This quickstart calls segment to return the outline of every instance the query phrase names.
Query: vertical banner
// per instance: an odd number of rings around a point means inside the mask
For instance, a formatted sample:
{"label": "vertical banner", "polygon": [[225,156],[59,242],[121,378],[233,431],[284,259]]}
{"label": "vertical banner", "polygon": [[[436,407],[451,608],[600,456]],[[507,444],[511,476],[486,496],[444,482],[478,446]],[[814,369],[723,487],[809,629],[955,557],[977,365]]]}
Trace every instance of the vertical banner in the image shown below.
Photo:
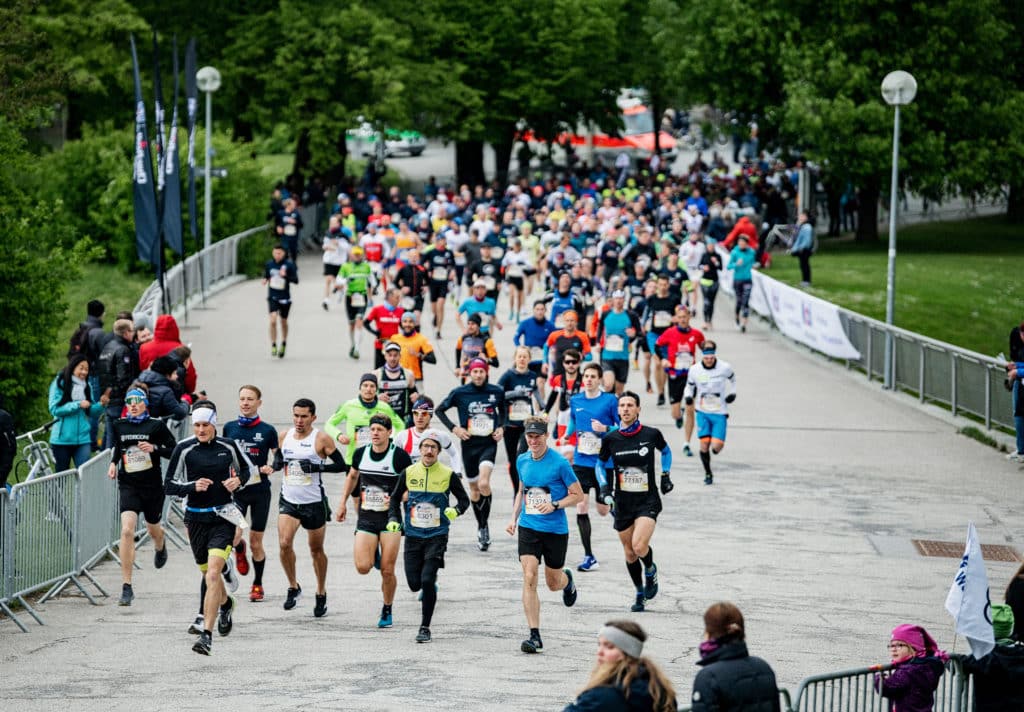
{"label": "vertical banner", "polygon": [[159,266],[160,254],[156,201],[153,184],[153,171],[148,142],[145,105],[142,96],[141,84],[135,40],[133,34],[130,38],[135,92],[135,151],[133,165],[133,197],[137,254],[140,260]]}
{"label": "vertical banner", "polygon": [[157,179],[156,188],[158,196],[158,211],[162,206],[159,199],[164,189],[164,169],[166,136],[165,131],[165,111],[162,96],[162,88],[160,74],[157,34],[154,29],[153,36],[154,89],[155,140],[157,167]]}
{"label": "vertical banner", "polygon": [[179,74],[177,40],[176,35],[173,42],[173,65],[174,77],[170,129],[164,157],[164,195],[162,221],[163,235],[166,243],[176,255],[182,256],[184,251],[182,229],[180,166],[178,143]]}
{"label": "vertical banner", "polygon": [[198,100],[196,48],[195,38],[191,38],[188,42],[185,53],[185,72],[188,142],[187,158],[188,172],[188,209],[190,217],[190,231],[195,241],[197,250],[199,249],[198,219],[195,178],[195,149],[197,124]]}

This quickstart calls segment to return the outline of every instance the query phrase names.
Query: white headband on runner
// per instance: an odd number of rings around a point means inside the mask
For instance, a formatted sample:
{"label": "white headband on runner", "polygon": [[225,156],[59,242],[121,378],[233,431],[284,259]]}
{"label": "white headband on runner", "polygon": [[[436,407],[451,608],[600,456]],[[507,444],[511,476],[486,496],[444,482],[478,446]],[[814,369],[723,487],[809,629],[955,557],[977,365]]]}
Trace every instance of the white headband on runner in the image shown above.
{"label": "white headband on runner", "polygon": [[619,628],[612,626],[603,626],[599,632],[599,637],[603,638],[629,656],[635,658],[642,657],[643,641]]}
{"label": "white headband on runner", "polygon": [[217,424],[216,413],[213,409],[204,407],[202,408],[198,408],[192,411],[191,417],[193,425],[199,423],[208,423],[215,426]]}

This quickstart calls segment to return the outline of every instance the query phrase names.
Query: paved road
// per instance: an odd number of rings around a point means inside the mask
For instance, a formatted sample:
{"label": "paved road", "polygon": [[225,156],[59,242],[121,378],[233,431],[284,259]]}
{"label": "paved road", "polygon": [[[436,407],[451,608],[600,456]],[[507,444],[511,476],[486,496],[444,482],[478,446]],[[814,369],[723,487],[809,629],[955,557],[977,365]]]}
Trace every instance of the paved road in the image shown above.
{"label": "paved road", "polygon": [[[883,661],[889,629],[901,622],[923,623],[947,649],[953,642],[952,624],[942,607],[957,561],[919,557],[909,543],[912,538],[963,541],[968,520],[976,521],[983,543],[1017,545],[1024,521],[1019,471],[992,450],[955,434],[952,427],[781,340],[758,324],[743,336],[732,327],[725,299],[718,324],[719,354],[738,370],[739,394],[713,488],[703,486],[699,462],[685,457],[667,411],[645,396],[642,421],[665,429],[676,452],[673,475],[678,487],[667,499],[653,543],[661,573],[661,593],[647,612],[636,616],[652,636],[646,650],[667,669],[686,700],[695,671],[702,612],[711,601],[732,600],[746,613],[750,649],[772,661],[781,683],[792,690],[805,675]],[[631,588],[610,522],[598,521],[594,538],[601,571],[578,575],[580,599],[573,610],[562,608],[558,594],[542,593],[543,655],[526,656],[517,647],[526,632],[520,604],[520,578],[514,542],[499,533],[490,553],[477,552],[472,517],[455,523],[430,646],[413,644],[420,610],[401,575],[393,629],[378,631],[379,577],[356,575],[351,562],[352,525],[331,523],[327,534],[329,615],[314,620],[308,598],[292,613],[281,610],[285,582],[275,558],[276,532],[268,532],[267,602],[241,601],[231,637],[215,638],[213,658],[196,656],[185,630],[196,609],[198,576],[187,551],[172,550],[167,568],[152,570],[150,544],[142,547],[134,606],[120,609],[112,600],[94,608],[76,594],[45,604],[47,626],[23,635],[0,620],[0,698],[4,709],[49,710],[70,705],[76,710],[149,709],[325,709],[388,710],[422,706],[464,710],[560,709],[584,682],[593,663],[596,631],[604,621],[630,615]],[[211,298],[207,311],[194,311],[184,339],[193,343],[201,384],[229,415],[238,385],[251,381],[264,389],[264,419],[284,425],[296,397],[313,397],[325,419],[339,402],[354,395],[359,374],[370,369],[369,347],[359,363],[351,362],[340,310],[321,311],[319,265],[305,257],[293,311],[287,358],[271,360],[265,331],[264,292],[257,282],[246,282]],[[492,532],[510,517],[511,491],[501,474],[496,483]],[[428,366],[428,392],[438,398],[454,384],[443,368]],[[1017,565],[991,562],[988,568],[996,599]],[[311,592],[315,579],[299,536],[299,580]],[[108,562],[95,572],[110,592],[119,589],[118,568]],[[451,359],[456,333],[450,322],[440,345]],[[582,553],[573,529],[568,558],[575,563]],[[510,330],[498,334],[500,353],[509,354]],[[327,489],[336,503],[341,486],[334,480]]]}

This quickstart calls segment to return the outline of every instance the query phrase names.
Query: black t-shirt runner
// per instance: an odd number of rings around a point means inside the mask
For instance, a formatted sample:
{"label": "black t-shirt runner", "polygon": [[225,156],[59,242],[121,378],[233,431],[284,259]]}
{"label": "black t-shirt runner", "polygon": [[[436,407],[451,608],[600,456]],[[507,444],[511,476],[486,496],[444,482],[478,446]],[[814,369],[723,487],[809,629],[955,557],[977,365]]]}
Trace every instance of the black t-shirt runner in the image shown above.
{"label": "black t-shirt runner", "polygon": [[[253,423],[243,424],[236,420],[225,423],[223,431],[223,437],[235,441],[257,469],[268,464],[269,452],[279,448],[277,430],[272,425],[262,422],[258,417]],[[249,488],[261,487],[270,490],[270,480],[258,472],[254,477],[258,477],[258,481],[252,481],[248,484]]]}
{"label": "black t-shirt runner", "polygon": [[[111,424],[113,432],[113,452],[111,462],[117,465],[119,488],[133,487],[158,489],[162,488],[162,474],[159,461],[161,457],[166,459],[170,457],[177,443],[163,421],[150,417],[136,424],[127,418],[122,418]],[[148,442],[156,448],[153,452],[147,453],[138,448],[138,444]]]}
{"label": "black t-shirt runner", "polygon": [[619,431],[608,433],[602,438],[599,459],[603,462],[612,461],[612,468],[606,471],[613,489],[617,514],[625,514],[642,509],[661,509],[656,453],[666,448],[667,444],[660,430],[642,425],[635,433],[627,435]]}
{"label": "black t-shirt runner", "polygon": [[680,304],[680,299],[678,295],[670,295],[666,297],[660,297],[656,295],[648,296],[646,306],[649,319],[650,319],[650,332],[659,335],[673,325],[672,320],[674,316],[676,307]]}
{"label": "black t-shirt runner", "polygon": [[440,282],[447,283],[450,270],[454,268],[455,262],[454,255],[451,250],[447,249],[441,250],[436,249],[429,251],[426,255],[426,265],[429,279],[434,282]]}

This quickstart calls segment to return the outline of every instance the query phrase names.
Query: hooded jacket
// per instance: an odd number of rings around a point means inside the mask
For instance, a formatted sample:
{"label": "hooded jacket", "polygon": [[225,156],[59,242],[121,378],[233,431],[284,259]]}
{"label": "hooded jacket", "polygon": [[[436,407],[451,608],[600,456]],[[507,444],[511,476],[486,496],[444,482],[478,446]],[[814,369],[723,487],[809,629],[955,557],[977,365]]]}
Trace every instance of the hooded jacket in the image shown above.
{"label": "hooded jacket", "polygon": [[[141,345],[139,352],[140,368],[146,370],[156,358],[167,355],[174,349],[181,345],[179,328],[173,315],[164,314],[157,317],[153,340]],[[187,367],[184,382],[185,393],[192,393],[196,391],[197,375],[194,366],[194,359],[192,359]]]}
{"label": "hooded jacket", "polygon": [[691,700],[693,712],[703,712],[707,710],[727,710],[731,712],[780,712],[779,694],[774,673],[770,666],[762,659],[750,656],[744,641],[740,640],[724,644],[696,663],[703,667],[694,680]]}
{"label": "hooded jacket", "polygon": [[148,408],[150,415],[155,418],[168,417],[178,420],[185,418],[188,414],[189,410],[187,403],[179,401],[177,394],[170,380],[165,376],[154,371],[147,369],[139,375],[138,380],[149,387]]}

